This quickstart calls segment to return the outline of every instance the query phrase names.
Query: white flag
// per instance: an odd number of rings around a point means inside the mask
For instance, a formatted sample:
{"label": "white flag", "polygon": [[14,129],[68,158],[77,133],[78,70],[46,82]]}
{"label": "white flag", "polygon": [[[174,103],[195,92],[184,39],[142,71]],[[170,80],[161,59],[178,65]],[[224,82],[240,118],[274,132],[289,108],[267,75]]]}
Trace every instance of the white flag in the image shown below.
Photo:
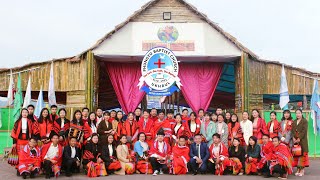
{"label": "white flag", "polygon": [[56,99],[54,87],[54,74],[53,67],[53,63],[52,61],[50,72],[50,78],[49,82],[48,95],[48,99],[50,107],[52,105],[56,105]]}
{"label": "white flag", "polygon": [[43,98],[43,94],[42,87],[41,87],[38,97],[37,103],[35,108],[34,115],[39,118],[41,111],[45,106],[45,104]]}
{"label": "white flag", "polygon": [[14,105],[13,104],[14,97],[13,93],[14,89],[14,84],[13,79],[12,70],[10,70],[10,79],[9,84],[7,97],[8,101],[8,106]]}
{"label": "white flag", "polygon": [[25,96],[24,101],[23,108],[25,108],[29,105],[31,104],[31,75],[29,75],[29,79],[28,82]]}
{"label": "white flag", "polygon": [[284,65],[282,65],[281,81],[280,90],[280,99],[279,104],[281,109],[283,109],[288,103],[290,101],[289,96],[287,82],[286,76],[284,68]]}

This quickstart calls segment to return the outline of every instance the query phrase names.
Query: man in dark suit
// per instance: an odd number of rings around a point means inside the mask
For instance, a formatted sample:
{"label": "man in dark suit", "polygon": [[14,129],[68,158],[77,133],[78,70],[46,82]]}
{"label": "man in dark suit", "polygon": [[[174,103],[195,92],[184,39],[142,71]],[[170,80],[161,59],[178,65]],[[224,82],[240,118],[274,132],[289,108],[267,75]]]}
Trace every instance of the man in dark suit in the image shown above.
{"label": "man in dark suit", "polygon": [[71,137],[69,143],[69,145],[64,148],[63,155],[63,161],[62,165],[66,173],[67,178],[68,177],[72,176],[72,173],[77,172],[79,172],[80,162],[81,155],[80,150],[76,145],[77,141],[75,137]]}
{"label": "man in dark suit", "polygon": [[195,176],[199,172],[203,174],[206,172],[207,168],[207,162],[210,155],[208,147],[206,143],[202,143],[202,138],[200,134],[196,134],[194,138],[194,142],[195,143],[191,144],[190,151],[190,163],[192,170]]}

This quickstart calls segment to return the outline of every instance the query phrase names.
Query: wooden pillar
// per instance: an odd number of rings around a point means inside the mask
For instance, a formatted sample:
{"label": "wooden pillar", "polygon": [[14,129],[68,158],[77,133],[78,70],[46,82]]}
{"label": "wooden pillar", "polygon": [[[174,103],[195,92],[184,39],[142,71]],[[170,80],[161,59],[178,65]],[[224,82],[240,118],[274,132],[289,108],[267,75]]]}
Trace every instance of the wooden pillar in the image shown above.
{"label": "wooden pillar", "polygon": [[303,110],[306,110],[307,109],[307,105],[308,103],[306,95],[303,95]]}
{"label": "wooden pillar", "polygon": [[244,55],[242,54],[241,58],[235,64],[235,109],[236,113],[240,113],[244,111],[244,86],[245,88],[244,81]]}
{"label": "wooden pillar", "polygon": [[94,60],[93,53],[90,51],[88,51],[86,55],[86,63],[87,67],[86,80],[86,106],[91,110],[93,109],[93,105],[94,89],[94,74],[93,76]]}

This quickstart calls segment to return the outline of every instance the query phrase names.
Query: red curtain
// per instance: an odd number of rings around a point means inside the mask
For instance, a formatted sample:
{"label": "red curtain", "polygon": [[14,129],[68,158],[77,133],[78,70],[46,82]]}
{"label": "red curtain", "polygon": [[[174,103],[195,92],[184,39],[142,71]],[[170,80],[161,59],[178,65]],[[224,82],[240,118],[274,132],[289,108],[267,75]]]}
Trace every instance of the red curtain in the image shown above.
{"label": "red curtain", "polygon": [[184,63],[186,64],[181,63],[179,66],[179,77],[181,80],[182,85],[181,90],[186,101],[193,111],[198,112],[198,110],[202,108],[206,111],[209,106],[222,72],[223,67],[223,63],[200,63],[202,64]]}
{"label": "red curtain", "polygon": [[138,86],[137,86],[139,82],[139,78],[141,77],[141,63],[108,63],[106,62],[107,71],[109,75],[111,82],[117,96],[117,98],[122,109],[126,114],[129,112],[133,112],[142,100],[145,93],[139,90]]}

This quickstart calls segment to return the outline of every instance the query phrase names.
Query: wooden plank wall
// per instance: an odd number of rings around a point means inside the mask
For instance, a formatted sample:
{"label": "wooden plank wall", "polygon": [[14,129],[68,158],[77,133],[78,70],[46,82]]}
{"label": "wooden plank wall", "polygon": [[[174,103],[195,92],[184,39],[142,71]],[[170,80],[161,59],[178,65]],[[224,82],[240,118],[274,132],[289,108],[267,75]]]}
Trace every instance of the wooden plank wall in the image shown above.
{"label": "wooden plank wall", "polygon": [[188,8],[182,3],[177,0],[162,0],[152,5],[153,6],[147,9],[140,15],[133,20],[135,22],[146,22],[163,21],[163,12],[171,12],[171,20],[165,21],[166,22],[187,22],[192,23],[203,22],[200,17],[196,15],[193,11]]}
{"label": "wooden plank wall", "polygon": [[[86,74],[86,60],[81,60],[76,62],[72,62],[64,60],[54,61],[54,69],[55,91],[66,91],[85,90]],[[41,86],[43,87],[43,91],[48,91],[50,72],[51,62],[46,62],[48,63],[43,63],[36,65],[29,66],[19,69],[13,71],[13,72],[21,71],[32,68],[41,67],[31,72],[32,84],[32,91],[39,91]],[[4,71],[0,73],[0,83],[1,81],[0,91],[7,91],[7,89],[9,84],[10,76],[7,75],[10,74],[10,71]],[[29,72],[22,72],[21,74],[22,88],[25,92],[28,81]],[[15,74],[14,78],[15,83],[16,85],[18,74]]]}

